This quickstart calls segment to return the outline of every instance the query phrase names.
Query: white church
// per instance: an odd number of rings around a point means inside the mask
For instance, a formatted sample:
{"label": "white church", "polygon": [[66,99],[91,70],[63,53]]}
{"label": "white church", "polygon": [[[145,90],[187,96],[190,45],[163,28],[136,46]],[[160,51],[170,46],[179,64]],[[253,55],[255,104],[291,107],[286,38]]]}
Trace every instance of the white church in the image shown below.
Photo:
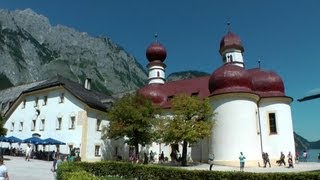
{"label": "white church", "polygon": [[[171,106],[170,100],[177,94],[183,93],[193,96],[197,96],[202,99],[209,98],[215,114],[216,125],[213,129],[211,136],[195,145],[191,146],[188,150],[190,158],[194,161],[207,162],[209,154],[215,154],[215,164],[238,166],[240,151],[246,156],[246,164],[250,166],[257,166],[259,161],[262,163],[262,152],[267,152],[271,161],[278,160],[281,152],[295,154],[295,146],[290,103],[293,99],[285,95],[284,83],[279,75],[272,71],[267,71],[260,68],[246,69],[243,56],[244,48],[239,37],[235,34],[229,31],[221,40],[219,50],[223,63],[221,67],[212,72],[211,76],[207,76],[170,82],[165,82],[165,70],[166,66],[164,62],[167,54],[165,48],[158,42],[153,43],[147,48],[146,55],[149,62],[147,66],[149,71],[149,84],[138,90],[139,93],[149,98],[156,104],[169,111]],[[164,151],[169,156],[172,149],[181,150],[181,145],[169,147],[161,147],[161,145],[154,144],[151,149],[156,152]]]}
{"label": "white church", "polygon": [[[203,99],[208,97],[215,113],[216,124],[211,136],[190,147],[188,151],[188,160],[207,162],[209,154],[215,153],[215,164],[238,166],[240,152],[245,153],[247,165],[255,166],[262,161],[262,152],[268,152],[271,162],[280,158],[280,152],[295,154],[295,147],[290,103],[292,102],[292,98],[285,95],[284,83],[279,75],[272,71],[267,71],[260,68],[246,69],[243,54],[244,50],[239,37],[232,32],[228,32],[221,40],[219,51],[222,57],[223,65],[217,69],[209,76],[169,82],[165,82],[165,70],[166,66],[164,62],[167,56],[165,48],[158,42],[153,43],[147,48],[146,55],[149,62],[147,66],[149,73],[149,83],[137,91],[139,93],[151,99],[153,103],[159,105],[169,113],[171,106],[170,100],[178,94],[183,93]],[[57,78],[26,85],[22,88],[16,87],[21,90],[12,97],[13,89],[4,90],[0,92],[0,97],[2,102],[1,107],[5,112],[6,121],[5,126],[8,130],[7,136],[13,136],[23,139],[29,138],[34,134],[38,134],[44,139],[50,137],[65,142],[60,148],[61,153],[69,153],[71,147],[80,148],[80,155],[83,161],[98,161],[102,159],[114,159],[117,155],[128,160],[131,149],[121,141],[101,141],[101,127],[108,125],[107,110],[115,99],[90,89],[90,80],[86,80],[85,87],[79,84],[58,76]],[[179,144],[169,146],[159,143],[154,143],[146,147],[147,151],[152,151],[159,155],[163,150],[166,157],[170,157],[171,150],[181,151],[183,147]],[[10,96],[16,100],[12,101],[5,99]]]}

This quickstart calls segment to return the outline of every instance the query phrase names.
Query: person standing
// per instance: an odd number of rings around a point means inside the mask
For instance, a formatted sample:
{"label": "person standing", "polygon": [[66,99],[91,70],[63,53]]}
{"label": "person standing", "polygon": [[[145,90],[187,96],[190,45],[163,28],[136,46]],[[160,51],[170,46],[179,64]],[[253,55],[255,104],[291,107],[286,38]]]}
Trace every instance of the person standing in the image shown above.
{"label": "person standing", "polygon": [[244,156],[242,152],[240,152],[239,161],[240,159],[240,171],[243,172],[244,171],[245,161],[246,157]]}
{"label": "person standing", "polygon": [[31,155],[32,149],[30,144],[27,144],[26,152],[26,156],[25,160],[28,161],[30,161],[30,157]]}
{"label": "person standing", "polygon": [[291,153],[290,150],[287,156],[288,158],[288,162],[289,168],[292,167],[293,169],[293,158]]}
{"label": "person standing", "polygon": [[209,165],[210,163],[209,170],[211,171],[213,166],[214,158],[215,158],[213,153],[209,155]]}
{"label": "person standing", "polygon": [[55,153],[54,149],[52,153],[53,164],[52,171],[55,172],[56,171],[56,167],[57,161],[58,160],[57,157],[58,155],[56,151]]}
{"label": "person standing", "polygon": [[9,180],[9,178],[6,166],[4,164],[4,160],[2,156],[0,156],[0,180]]}

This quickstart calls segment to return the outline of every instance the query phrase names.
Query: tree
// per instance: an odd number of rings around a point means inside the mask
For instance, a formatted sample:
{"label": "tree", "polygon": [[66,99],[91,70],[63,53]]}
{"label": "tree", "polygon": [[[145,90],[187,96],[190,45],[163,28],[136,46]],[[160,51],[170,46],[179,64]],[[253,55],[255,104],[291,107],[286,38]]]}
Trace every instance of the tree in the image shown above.
{"label": "tree", "polygon": [[5,129],[4,127],[5,121],[3,117],[2,116],[1,114],[0,117],[0,135],[4,135],[2,136],[6,135],[7,131],[6,127]]}
{"label": "tree", "polygon": [[192,144],[210,135],[214,124],[213,113],[212,109],[207,99],[201,100],[196,97],[191,97],[185,94],[181,94],[176,96],[172,99],[172,115],[167,122],[164,135],[164,141],[167,143],[176,143],[183,142],[182,158],[181,165],[186,167],[187,163],[187,150],[188,144]]}
{"label": "tree", "polygon": [[142,96],[138,94],[129,94],[116,101],[114,105],[108,113],[108,118],[110,122],[108,126],[103,129],[104,134],[102,138],[116,139],[121,138],[125,138],[125,142],[135,147],[136,158],[138,157],[139,151],[139,144],[143,146],[151,144],[156,136],[156,133],[153,125],[156,121],[156,116],[159,112],[159,108],[153,105],[151,101]]}

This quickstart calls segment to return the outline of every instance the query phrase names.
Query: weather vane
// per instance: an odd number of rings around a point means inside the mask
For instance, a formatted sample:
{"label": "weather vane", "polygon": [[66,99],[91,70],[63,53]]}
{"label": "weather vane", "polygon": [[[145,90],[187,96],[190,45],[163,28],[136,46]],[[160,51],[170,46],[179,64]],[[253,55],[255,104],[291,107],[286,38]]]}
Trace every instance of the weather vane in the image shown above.
{"label": "weather vane", "polygon": [[260,69],[261,66],[261,62],[259,58],[258,60],[258,66]]}
{"label": "weather vane", "polygon": [[227,32],[230,32],[231,28],[231,22],[229,17],[226,24],[227,26]]}
{"label": "weather vane", "polygon": [[154,35],[156,43],[157,41],[158,43],[158,39],[156,38],[158,38],[158,34],[156,32]]}

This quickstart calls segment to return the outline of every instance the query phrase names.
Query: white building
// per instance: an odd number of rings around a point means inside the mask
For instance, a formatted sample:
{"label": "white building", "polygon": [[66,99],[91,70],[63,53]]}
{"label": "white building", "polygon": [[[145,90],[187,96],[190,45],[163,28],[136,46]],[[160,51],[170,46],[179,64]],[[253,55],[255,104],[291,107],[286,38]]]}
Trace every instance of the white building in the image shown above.
{"label": "white building", "polygon": [[[105,143],[101,139],[101,130],[104,125],[107,125],[106,116],[107,109],[112,105],[113,98],[89,89],[91,88],[90,79],[86,79],[85,87],[79,84],[59,76],[58,77],[37,83],[22,89],[23,90],[14,102],[9,103],[11,105],[4,115],[6,119],[5,128],[8,128],[7,136],[14,136],[23,139],[29,138],[34,134],[39,134],[41,139],[51,138],[59,140],[66,143],[66,145],[60,145],[59,149],[61,153],[70,154],[70,148],[80,148],[80,155],[83,161],[93,161],[100,160],[103,156],[112,156],[114,149],[106,149],[110,147],[105,147]],[[45,150],[56,150],[55,146],[45,147]],[[27,145],[21,144],[22,149]],[[18,143],[12,145],[18,147]],[[104,152],[111,152],[109,153],[102,153]],[[43,147],[37,147],[42,149]]]}
{"label": "white building", "polygon": [[[162,108],[170,110],[171,105],[170,100],[179,93],[183,93],[201,98],[209,98],[215,114],[216,124],[209,139],[204,139],[191,148],[191,158],[195,161],[207,162],[210,153],[215,153],[215,163],[225,165],[238,165],[240,152],[243,152],[246,157],[247,165],[251,165],[255,166],[262,163],[262,152],[267,152],[272,161],[279,159],[281,151],[286,154],[290,152],[295,155],[295,147],[290,104],[293,99],[285,95],[283,80],[275,73],[271,71],[266,71],[260,68],[249,69],[245,69],[245,64],[243,56],[244,49],[238,36],[229,31],[222,39],[220,43],[220,53],[223,61],[223,65],[217,69],[209,76],[169,82],[165,82],[165,66],[164,61],[166,57],[166,50],[161,44],[157,42],[150,45],[147,50],[146,55],[149,61],[148,67],[149,71],[149,84],[139,89],[139,93],[151,99],[156,104],[161,106]],[[167,156],[173,150],[180,147],[174,146],[171,149],[167,147],[165,152]],[[152,148],[156,150],[157,146]]]}

